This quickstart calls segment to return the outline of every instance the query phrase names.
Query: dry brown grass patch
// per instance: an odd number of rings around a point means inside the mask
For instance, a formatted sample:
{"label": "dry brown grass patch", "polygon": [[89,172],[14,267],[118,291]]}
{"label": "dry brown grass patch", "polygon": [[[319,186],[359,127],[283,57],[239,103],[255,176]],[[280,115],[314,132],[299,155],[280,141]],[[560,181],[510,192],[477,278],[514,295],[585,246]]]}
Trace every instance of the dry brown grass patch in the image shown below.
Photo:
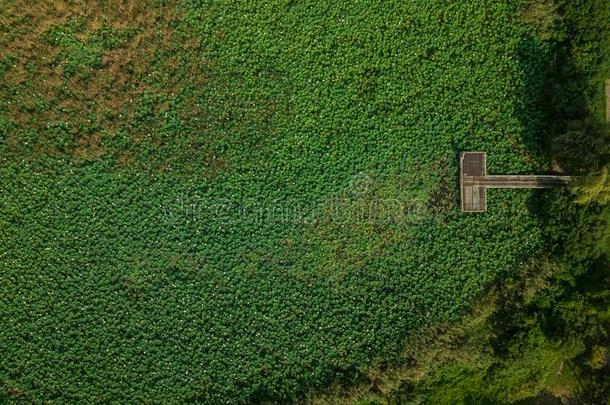
{"label": "dry brown grass patch", "polygon": [[[11,117],[20,128],[42,128],[50,122],[67,122],[74,128],[90,127],[99,128],[95,135],[76,134],[74,154],[77,158],[102,156],[105,150],[99,146],[103,134],[112,133],[134,114],[134,102],[149,86],[144,79],[152,73],[151,61],[156,48],[169,44],[172,34],[170,22],[179,17],[174,9],[167,7],[159,8],[150,0],[137,2],[114,0],[99,2],[60,0],[31,1],[17,0],[10,3],[0,14],[0,25],[4,27],[5,35],[0,35],[0,59],[10,58],[11,67],[3,79],[6,88],[20,89],[14,95],[9,110]],[[59,46],[46,40],[44,35],[53,29],[76,21],[80,28],[73,33],[75,38],[85,43],[103,28],[118,30],[131,29],[134,33],[116,48],[103,51],[101,69],[89,69],[67,78],[60,64],[54,64],[61,50]],[[36,104],[47,106],[43,111],[34,112]]]}

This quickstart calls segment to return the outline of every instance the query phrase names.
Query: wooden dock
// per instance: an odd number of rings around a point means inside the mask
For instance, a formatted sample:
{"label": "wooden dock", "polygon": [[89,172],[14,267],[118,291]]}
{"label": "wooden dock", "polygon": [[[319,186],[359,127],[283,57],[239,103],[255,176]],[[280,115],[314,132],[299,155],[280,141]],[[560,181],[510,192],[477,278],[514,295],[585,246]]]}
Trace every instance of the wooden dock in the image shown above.
{"label": "wooden dock", "polygon": [[463,152],[460,156],[460,184],[461,210],[464,212],[483,212],[487,210],[487,188],[520,188],[535,189],[556,187],[567,185],[572,180],[572,176],[546,175],[487,175],[486,170],[486,154],[483,152]]}

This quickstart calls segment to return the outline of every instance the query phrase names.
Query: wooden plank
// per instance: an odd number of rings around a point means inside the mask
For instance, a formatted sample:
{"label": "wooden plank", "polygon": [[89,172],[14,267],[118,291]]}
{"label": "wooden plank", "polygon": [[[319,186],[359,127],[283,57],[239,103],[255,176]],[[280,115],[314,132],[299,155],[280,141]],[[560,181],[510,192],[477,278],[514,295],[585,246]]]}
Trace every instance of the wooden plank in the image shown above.
{"label": "wooden plank", "polygon": [[476,186],[472,187],[472,204],[471,211],[481,212],[482,211],[486,211],[486,187],[481,185]]}
{"label": "wooden plank", "polygon": [[474,186],[470,187],[465,187],[463,190],[463,197],[461,209],[464,212],[482,212],[486,210],[486,188],[483,186]]}
{"label": "wooden plank", "polygon": [[487,176],[481,180],[480,184],[484,184],[487,188],[548,188],[566,185],[572,180],[572,176],[542,175],[490,175],[492,176]]}

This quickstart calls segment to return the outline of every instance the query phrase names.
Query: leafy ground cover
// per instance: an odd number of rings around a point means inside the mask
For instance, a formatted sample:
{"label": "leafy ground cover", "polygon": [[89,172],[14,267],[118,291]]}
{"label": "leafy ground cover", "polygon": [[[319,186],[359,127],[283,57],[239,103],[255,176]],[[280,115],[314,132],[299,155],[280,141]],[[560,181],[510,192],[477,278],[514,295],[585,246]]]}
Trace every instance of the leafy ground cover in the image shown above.
{"label": "leafy ground cover", "polygon": [[[1,11],[0,64],[0,154],[1,158],[0,309],[0,396],[9,400],[208,402],[285,401],[334,382],[348,381],[366,370],[373,360],[392,358],[420,328],[460,318],[489,285],[544,248],[543,219],[530,207],[531,191],[492,191],[487,214],[474,216],[461,214],[456,204],[457,154],[463,150],[487,150],[490,173],[523,173],[547,170],[550,164],[535,146],[543,115],[533,98],[543,85],[544,58],[549,49],[518,18],[519,3],[498,0],[384,2],[267,2],[256,4],[199,1],[138,3],[100,2],[92,6],[77,1],[30,3],[13,0]],[[361,208],[374,206],[372,220],[360,218]],[[391,215],[380,214],[380,201]]]}
{"label": "leafy ground cover", "polygon": [[544,153],[554,158],[556,167],[569,167],[571,173],[590,173],[572,188],[577,197],[568,194],[538,193],[530,205],[542,219],[546,242],[543,254],[525,262],[493,285],[463,319],[423,330],[409,340],[401,354],[390,359],[377,360],[358,382],[349,386],[336,384],[322,392],[312,393],[306,401],[316,403],[361,403],[365,404],[410,403],[419,404],[494,403],[529,404],[552,403],[607,403],[610,390],[610,365],[608,353],[610,326],[609,208],[606,204],[609,189],[605,175],[610,151],[609,127],[603,120],[603,86],[610,60],[610,10],[606,1],[572,0],[531,0],[524,4],[518,15],[533,29],[534,35],[549,45],[544,80],[535,104],[544,111],[546,125],[541,129],[539,138]]}

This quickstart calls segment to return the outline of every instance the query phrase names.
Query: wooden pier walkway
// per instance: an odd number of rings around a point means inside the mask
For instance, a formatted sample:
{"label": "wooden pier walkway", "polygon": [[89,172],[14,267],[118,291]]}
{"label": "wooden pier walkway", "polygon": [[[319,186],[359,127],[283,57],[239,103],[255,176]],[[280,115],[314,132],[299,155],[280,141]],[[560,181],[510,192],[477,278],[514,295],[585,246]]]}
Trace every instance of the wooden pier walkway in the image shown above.
{"label": "wooden pier walkway", "polygon": [[486,154],[483,152],[462,152],[460,159],[460,165],[461,171],[460,182],[461,208],[463,212],[483,212],[487,210],[487,188],[524,188],[535,189],[556,187],[567,185],[572,180],[572,176],[546,175],[486,175]]}

